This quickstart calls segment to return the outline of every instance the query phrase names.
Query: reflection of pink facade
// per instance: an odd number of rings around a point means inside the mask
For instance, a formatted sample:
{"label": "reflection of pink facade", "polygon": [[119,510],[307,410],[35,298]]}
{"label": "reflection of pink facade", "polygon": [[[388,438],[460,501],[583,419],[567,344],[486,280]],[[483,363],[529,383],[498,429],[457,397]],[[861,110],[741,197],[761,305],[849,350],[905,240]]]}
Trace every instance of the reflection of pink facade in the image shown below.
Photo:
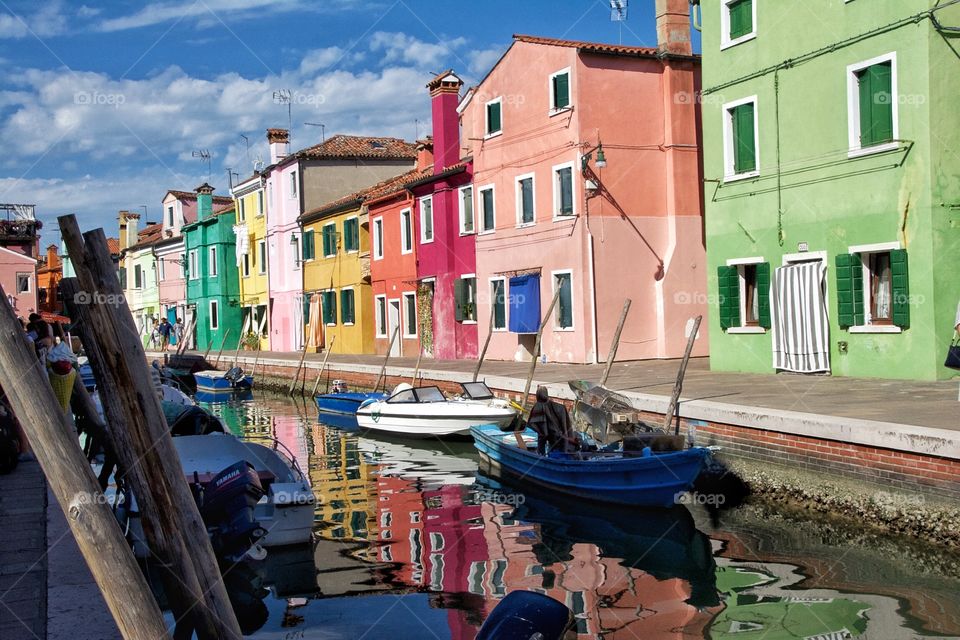
{"label": "reflection of pink facade", "polygon": [[[478,232],[476,245],[480,332],[483,339],[489,323],[491,278],[505,277],[509,294],[509,277],[519,271],[540,273],[540,317],[553,297],[556,278],[571,277],[572,308],[562,327],[556,311],[544,330],[542,351],[550,362],[589,362],[605,359],[625,297],[633,303],[618,352],[619,359],[666,358],[683,354],[688,320],[705,311],[705,271],[699,161],[699,111],[691,98],[699,85],[700,61],[690,56],[689,33],[685,42],[662,43],[662,50],[518,36],[506,54],[461,104],[464,146],[473,146],[475,199],[479,203],[482,189],[494,189],[495,229]],[[533,334],[510,333],[507,327],[494,332],[487,356],[497,359],[529,359],[534,340]],[[521,181],[532,177],[534,222],[523,224],[520,214]],[[569,106],[555,110],[553,77],[568,74]],[[559,179],[568,170],[572,175],[572,213],[559,206]],[[487,134],[487,105],[500,101],[501,131]],[[696,354],[706,354],[706,340],[702,336],[694,348]],[[601,141],[607,166],[597,167]],[[682,39],[677,29],[664,31]]]}

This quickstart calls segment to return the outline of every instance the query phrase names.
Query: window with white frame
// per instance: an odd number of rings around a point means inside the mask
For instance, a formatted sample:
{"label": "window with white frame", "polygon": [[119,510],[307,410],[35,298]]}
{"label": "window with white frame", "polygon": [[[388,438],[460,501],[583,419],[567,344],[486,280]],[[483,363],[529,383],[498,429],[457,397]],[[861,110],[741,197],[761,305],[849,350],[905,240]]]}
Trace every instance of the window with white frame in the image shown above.
{"label": "window with white frame", "polygon": [[383,218],[377,218],[372,221],[373,229],[373,257],[376,261],[382,259],[384,255],[384,243]]}
{"label": "window with white frame", "polygon": [[256,258],[257,260],[258,274],[262,275],[267,273],[267,268],[266,242],[262,240],[257,242],[257,254]]}
{"label": "window with white frame", "polygon": [[756,38],[756,5],[759,0],[721,0],[721,50]]}
{"label": "window with white frame", "polygon": [[200,278],[199,269],[199,263],[198,250],[191,250],[189,253],[189,259],[188,270],[189,278],[193,280]]}
{"label": "window with white frame", "polygon": [[573,163],[568,163],[553,167],[553,197],[554,217],[560,217],[571,216],[575,215],[574,202],[573,171]]}
{"label": "window with white frame", "polygon": [[852,332],[898,332],[909,327],[910,306],[909,279],[907,264],[907,253],[898,242],[850,246],[849,253],[837,255],[836,270],[838,297],[838,324]]}
{"label": "window with white frame", "polygon": [[493,185],[490,185],[479,188],[479,224],[481,233],[494,231],[495,227],[495,193]]}
{"label": "window with white frame", "polygon": [[898,107],[896,53],[892,52],[847,66],[848,106],[848,129],[849,149],[850,155],[856,155],[887,150],[897,147],[898,131]]}
{"label": "window with white frame", "polygon": [[550,75],[550,97],[551,113],[555,113],[569,108],[571,104],[570,79],[570,68],[568,67]]}
{"label": "window with white frame", "polygon": [[553,294],[555,295],[558,289],[560,292],[557,301],[554,313],[554,328],[557,330],[572,330],[574,326],[573,293],[572,284],[572,270],[565,270],[552,272],[553,280]]}
{"label": "window with white frame", "polygon": [[723,121],[724,181],[730,181],[759,176],[759,136],[757,106],[757,96],[752,96],[724,104],[722,109]]}
{"label": "window with white frame", "polygon": [[401,254],[407,254],[412,252],[413,248],[413,225],[411,208],[401,210],[400,215],[401,249]]}
{"label": "window with white frame", "polygon": [[211,330],[219,330],[219,304],[217,300],[211,300],[209,303],[209,325]]}
{"label": "window with white frame", "polygon": [[468,185],[460,188],[458,193],[459,209],[460,231],[461,235],[474,233],[474,210],[473,187]]}
{"label": "window with white frame", "polygon": [[296,197],[298,185],[297,172],[292,170],[289,175],[289,190],[290,198]]}
{"label": "window with white frame", "polygon": [[142,289],[144,286],[143,270],[141,265],[138,264],[134,266],[134,289]]}
{"label": "window with white frame", "polygon": [[432,206],[432,196],[425,196],[419,200],[420,218],[420,242],[424,244],[433,242],[434,236],[434,222]]}
{"label": "window with white frame", "polygon": [[516,192],[516,213],[518,226],[529,225],[535,223],[534,173],[516,176],[515,182]]}
{"label": "window with white frame", "polygon": [[33,274],[25,272],[17,273],[16,278],[17,278],[16,285],[18,294],[29,293],[31,292],[31,282]]}
{"label": "window with white frame", "polygon": [[502,98],[498,97],[490,101],[485,104],[485,137],[491,137],[502,133]]}
{"label": "window with white frame", "polygon": [[174,209],[173,204],[167,207],[168,228],[175,226],[175,220]]}
{"label": "window with white frame", "polygon": [[417,333],[418,317],[417,313],[416,296],[415,292],[403,292],[404,334],[404,338],[417,338]]}
{"label": "window with white frame", "polygon": [[291,248],[292,268],[295,270],[299,270],[302,261],[301,252],[301,247],[302,239],[297,238],[296,234],[291,234]]}
{"label": "window with white frame", "polygon": [[257,190],[257,217],[263,216],[265,211],[264,204],[264,195],[263,190]]}
{"label": "window with white frame", "polygon": [[506,288],[506,278],[502,277],[499,277],[490,279],[491,295],[491,313],[493,314],[492,325],[494,331],[505,331],[507,328],[507,311]]}
{"label": "window with white frame", "polygon": [[245,204],[245,200],[242,196],[237,199],[237,206],[238,204],[237,213],[238,221],[242,222],[246,220]]}
{"label": "window with white frame", "polygon": [[467,323],[475,323],[477,319],[476,297],[476,278],[475,274],[466,274],[454,281],[454,287],[456,311],[455,318],[457,321]]}
{"label": "window with white frame", "polygon": [[724,266],[718,267],[718,286],[721,327],[729,333],[763,333],[771,326],[769,302],[770,274],[770,264],[761,257],[729,259]]}
{"label": "window with white frame", "polygon": [[250,254],[243,254],[242,262],[241,267],[241,273],[242,277],[246,278],[250,276]]}
{"label": "window with white frame", "polygon": [[387,334],[387,310],[386,295],[377,295],[375,298],[375,327],[376,337],[385,338]]}
{"label": "window with white frame", "polygon": [[158,281],[165,281],[165,266],[166,260],[163,258],[158,258],[157,262],[158,268]]}
{"label": "window with white frame", "polygon": [[177,261],[179,269],[179,279],[185,279],[186,275],[186,253],[180,253]]}
{"label": "window with white frame", "polygon": [[217,246],[211,246],[208,250],[208,273],[209,277],[218,277]]}

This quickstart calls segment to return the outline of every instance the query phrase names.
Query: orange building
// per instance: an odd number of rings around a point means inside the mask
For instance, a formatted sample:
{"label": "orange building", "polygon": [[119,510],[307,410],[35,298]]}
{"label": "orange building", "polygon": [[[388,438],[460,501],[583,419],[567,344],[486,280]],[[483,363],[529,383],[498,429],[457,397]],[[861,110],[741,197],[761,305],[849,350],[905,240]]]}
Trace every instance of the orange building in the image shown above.
{"label": "orange building", "polygon": [[46,249],[46,254],[37,270],[37,287],[38,305],[41,312],[59,314],[63,313],[63,304],[59,289],[59,283],[63,276],[62,263],[56,244],[51,244]]}

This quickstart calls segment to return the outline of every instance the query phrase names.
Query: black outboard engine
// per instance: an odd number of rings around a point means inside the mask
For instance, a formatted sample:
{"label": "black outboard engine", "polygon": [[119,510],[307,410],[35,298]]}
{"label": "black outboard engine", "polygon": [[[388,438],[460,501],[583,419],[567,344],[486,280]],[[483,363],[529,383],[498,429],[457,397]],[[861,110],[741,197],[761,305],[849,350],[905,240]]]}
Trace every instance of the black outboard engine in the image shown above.
{"label": "black outboard engine", "polygon": [[534,638],[541,640],[561,640],[574,621],[572,613],[565,605],[545,595],[536,592],[520,590],[511,592],[500,601],[483,624],[475,640],[530,640]]}
{"label": "black outboard engine", "polygon": [[235,387],[247,387],[248,385],[242,368],[237,366],[231,368],[224,374],[224,378],[230,382]]}
{"label": "black outboard engine", "polygon": [[240,557],[268,532],[255,520],[254,508],[265,493],[255,468],[246,461],[240,461],[223,470],[209,482],[201,486],[199,482],[194,483],[195,496],[203,519],[211,536],[211,540],[216,556],[222,558]]}

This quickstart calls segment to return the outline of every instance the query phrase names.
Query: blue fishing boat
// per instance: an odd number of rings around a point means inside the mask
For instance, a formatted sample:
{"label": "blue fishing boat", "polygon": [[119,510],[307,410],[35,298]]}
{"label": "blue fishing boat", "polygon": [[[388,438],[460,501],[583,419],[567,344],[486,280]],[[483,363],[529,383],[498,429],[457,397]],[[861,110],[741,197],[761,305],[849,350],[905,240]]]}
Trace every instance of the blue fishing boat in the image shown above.
{"label": "blue fishing boat", "polygon": [[491,472],[512,475],[559,492],[595,501],[646,507],[670,507],[676,504],[683,493],[690,490],[710,455],[709,449],[696,447],[680,451],[654,452],[647,448],[640,451],[606,451],[569,453],[551,452],[547,457],[517,446],[516,439],[512,433],[505,433],[494,425],[481,425],[470,428],[482,462]]}
{"label": "blue fishing boat", "polygon": [[250,389],[253,385],[253,375],[245,374],[238,366],[226,371],[203,371],[194,373],[198,392],[211,393],[228,393],[238,390]]}
{"label": "blue fishing boat", "polygon": [[320,421],[341,428],[357,428],[357,411],[361,404],[371,399],[376,400],[386,399],[387,394],[380,392],[353,392],[345,391],[318,395],[315,399],[318,408]]}

